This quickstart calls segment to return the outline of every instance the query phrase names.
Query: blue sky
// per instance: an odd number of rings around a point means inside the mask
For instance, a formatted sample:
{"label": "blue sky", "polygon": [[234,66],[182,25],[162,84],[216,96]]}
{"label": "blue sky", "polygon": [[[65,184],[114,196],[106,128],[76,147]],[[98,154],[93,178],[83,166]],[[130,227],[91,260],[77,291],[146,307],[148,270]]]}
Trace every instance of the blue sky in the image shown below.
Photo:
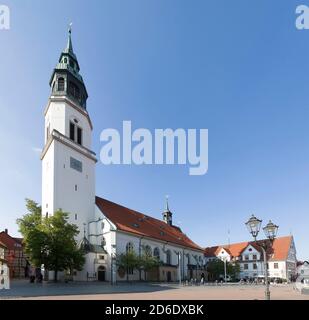
{"label": "blue sky", "polygon": [[217,1],[135,0],[44,1],[34,0],[16,1],[1,0],[11,8],[11,31],[0,31],[0,109],[1,113],[0,138],[1,155],[0,160],[2,182],[0,186],[0,229],[8,228],[12,234],[18,234],[15,220],[25,212],[24,201],[26,197],[41,202],[41,167],[38,150],[43,146],[43,113],[50,91],[48,84],[51,73],[66,42],[68,22],[73,22],[73,44],[89,94],[88,109],[94,124],[93,149],[99,154],[102,145],[98,137],[104,128],[121,128],[122,120],[131,120],[134,128],[209,128],[209,170],[206,176],[193,177],[188,175],[188,168],[181,166],[104,166],[99,162],[96,169],[97,181],[97,195],[160,218],[166,193],[170,195],[170,206],[174,214],[174,220],[196,242],[203,246],[227,243],[229,230],[231,243],[250,239],[244,223],[253,212],[266,223],[270,218],[280,225],[279,235],[294,234],[299,259],[309,259],[309,199],[308,195],[309,187],[309,31],[300,31],[295,28],[295,7],[308,1],[282,1],[252,0]]}

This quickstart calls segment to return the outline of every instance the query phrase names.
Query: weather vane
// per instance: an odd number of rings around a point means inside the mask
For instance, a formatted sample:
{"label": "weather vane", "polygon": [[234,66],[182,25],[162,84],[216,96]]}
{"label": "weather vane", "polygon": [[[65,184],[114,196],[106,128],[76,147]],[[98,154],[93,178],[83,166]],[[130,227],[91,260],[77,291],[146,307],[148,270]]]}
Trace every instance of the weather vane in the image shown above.
{"label": "weather vane", "polygon": [[169,211],[169,195],[164,196],[166,197],[166,211]]}

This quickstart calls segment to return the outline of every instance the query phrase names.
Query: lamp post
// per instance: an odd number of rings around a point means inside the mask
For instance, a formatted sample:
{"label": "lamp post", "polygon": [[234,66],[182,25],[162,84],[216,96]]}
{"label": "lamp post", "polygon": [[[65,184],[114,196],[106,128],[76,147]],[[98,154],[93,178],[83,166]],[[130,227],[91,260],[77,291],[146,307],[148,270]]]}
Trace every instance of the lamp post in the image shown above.
{"label": "lamp post", "polygon": [[179,251],[175,251],[174,249],[174,251],[178,258],[178,275],[179,285],[180,287],[182,283],[181,274],[181,252]]}
{"label": "lamp post", "polygon": [[258,241],[256,239],[261,227],[262,220],[259,219],[252,215],[249,220],[245,223],[249,231],[252,235],[256,244],[261,248],[263,253],[264,271],[264,276],[266,288],[265,289],[265,298],[266,300],[270,300],[270,291],[268,278],[267,255],[268,244],[271,247],[274,240],[277,234],[278,229],[279,227],[270,221],[269,222],[264,228],[263,226],[263,230],[268,240],[256,242]]}
{"label": "lamp post", "polygon": [[227,281],[227,265],[226,267],[227,261],[227,257],[225,257],[223,258],[224,266],[224,274],[225,284]]}

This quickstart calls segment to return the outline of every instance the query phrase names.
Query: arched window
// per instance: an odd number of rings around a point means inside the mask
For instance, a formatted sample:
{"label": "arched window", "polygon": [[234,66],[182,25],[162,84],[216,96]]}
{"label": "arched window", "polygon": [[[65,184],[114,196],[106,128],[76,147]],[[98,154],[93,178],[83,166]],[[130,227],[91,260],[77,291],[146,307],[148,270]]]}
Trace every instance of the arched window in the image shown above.
{"label": "arched window", "polygon": [[147,244],[144,248],[144,252],[147,257],[151,257],[152,255],[152,250],[150,246],[148,245]]}
{"label": "arched window", "polygon": [[157,246],[154,250],[153,255],[157,260],[160,260],[160,251],[158,247]]}
{"label": "arched window", "polygon": [[130,253],[134,251],[134,247],[133,243],[129,242],[128,242],[126,246],[126,253]]}
{"label": "arched window", "polygon": [[188,265],[192,264],[191,263],[190,255],[188,253],[187,257]]}
{"label": "arched window", "polygon": [[[135,252],[134,251],[134,246],[132,242],[128,242],[126,246],[126,252],[127,254]],[[134,269],[132,268],[127,267],[127,274],[131,274],[131,276],[134,272]]]}
{"label": "arched window", "polygon": [[169,250],[167,250],[166,255],[166,264],[171,265],[171,251]]}
{"label": "arched window", "polygon": [[58,79],[58,91],[64,91],[64,86],[65,82],[64,77],[63,79],[62,77]]}

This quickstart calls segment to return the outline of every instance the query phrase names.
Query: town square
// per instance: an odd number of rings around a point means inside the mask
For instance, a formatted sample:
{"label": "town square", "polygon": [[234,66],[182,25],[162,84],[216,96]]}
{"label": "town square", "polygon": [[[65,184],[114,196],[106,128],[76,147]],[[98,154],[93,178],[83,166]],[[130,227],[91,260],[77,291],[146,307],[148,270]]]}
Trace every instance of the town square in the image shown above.
{"label": "town square", "polygon": [[[108,300],[171,300],[264,300],[264,285],[218,284],[213,284],[194,286],[180,285],[176,283],[171,284],[161,283],[131,283],[127,284],[123,283],[115,286],[95,282],[89,283],[53,284],[35,284],[31,286],[25,281],[16,281],[9,292],[0,292],[0,300],[16,300]],[[272,299],[277,300],[309,300],[309,289],[302,292],[296,289],[294,285],[281,285],[277,284],[271,286]]]}
{"label": "town square", "polygon": [[[252,16],[245,15],[245,0],[215,2],[198,0],[193,4],[180,0],[89,1],[85,12],[83,0],[30,0],[26,2],[8,0],[0,4],[0,62],[0,110],[3,115],[0,130],[2,181],[0,190],[0,303],[24,301],[84,301],[95,300],[108,303],[102,311],[103,316],[126,316],[139,319],[145,311],[141,305],[119,305],[116,301],[147,301],[153,304],[153,315],[205,315],[200,301],[258,301],[270,306],[273,301],[309,301],[309,205],[308,80],[302,66],[308,68],[309,34],[306,22],[308,7],[282,3],[275,24],[269,12],[278,8],[265,0],[252,1]],[[223,12],[220,25],[213,14]],[[174,301],[171,305],[157,305],[158,301]],[[252,21],[252,29],[245,28]],[[187,301],[181,306],[176,301]]]}

